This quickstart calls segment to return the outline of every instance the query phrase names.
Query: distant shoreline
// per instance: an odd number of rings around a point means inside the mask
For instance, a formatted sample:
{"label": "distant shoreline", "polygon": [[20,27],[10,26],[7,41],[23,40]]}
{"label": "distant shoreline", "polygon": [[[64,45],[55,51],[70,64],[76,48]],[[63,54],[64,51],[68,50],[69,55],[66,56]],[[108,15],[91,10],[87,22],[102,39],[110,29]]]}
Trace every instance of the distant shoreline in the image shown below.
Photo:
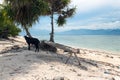
{"label": "distant shoreline", "polygon": [[[77,29],[75,30],[74,28],[73,30],[63,31],[59,32],[55,32],[55,35],[120,35],[120,29],[98,29],[94,30],[90,29]],[[31,29],[31,33],[41,35],[39,34],[44,35],[49,35],[50,31],[44,30],[38,30],[32,31]],[[19,33],[22,35],[25,33],[23,32]]]}
{"label": "distant shoreline", "polygon": [[[110,51],[98,49],[92,48],[79,47],[79,46],[68,45],[66,45],[74,48],[78,48],[82,50],[93,52],[99,52],[112,55],[120,55],[119,52]],[[25,44],[26,44],[25,40],[24,40],[23,36],[17,36],[17,38],[13,38],[14,39],[20,41]],[[9,41],[6,43],[11,43]],[[20,42],[21,48],[22,46]],[[0,43],[2,44],[2,43],[1,41]],[[12,39],[12,37],[10,38]],[[6,45],[4,44],[2,45]],[[2,51],[1,49],[0,51]],[[59,43],[59,42],[58,41],[58,43]],[[60,42],[60,44],[61,44],[61,43]],[[65,45],[65,44],[64,43],[64,45]],[[10,45],[9,44],[9,46],[10,46]],[[4,42],[5,43],[4,41],[3,44]]]}
{"label": "distant shoreline", "polygon": [[[101,51],[108,52],[116,54],[119,54],[120,52],[120,45],[119,47],[120,43],[120,36],[118,35],[56,35],[55,33],[54,37],[55,35],[54,39],[55,37],[55,42],[63,44],[77,47],[82,48],[86,48],[92,50],[90,49]],[[37,36],[33,35],[35,37],[41,40],[49,40],[49,35],[41,35]]]}

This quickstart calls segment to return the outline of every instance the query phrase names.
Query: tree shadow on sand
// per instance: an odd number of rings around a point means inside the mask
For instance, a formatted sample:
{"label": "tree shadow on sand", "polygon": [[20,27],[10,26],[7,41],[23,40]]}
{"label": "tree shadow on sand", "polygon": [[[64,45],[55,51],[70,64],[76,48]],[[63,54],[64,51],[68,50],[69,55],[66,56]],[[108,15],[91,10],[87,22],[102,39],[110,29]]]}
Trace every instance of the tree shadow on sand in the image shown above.
{"label": "tree shadow on sand", "polygon": [[[5,52],[4,55],[6,52],[6,55],[0,56],[0,61],[1,61],[0,65],[2,65],[2,69],[1,67],[0,72],[3,72],[0,75],[1,79],[5,80],[9,80],[9,78],[13,78],[13,77],[17,76],[19,77],[27,74],[31,71],[35,71],[33,70],[36,69],[37,66],[33,67],[36,63],[37,64],[40,66],[41,65],[45,65],[43,64],[50,66],[48,67],[52,67],[58,64],[61,65],[59,64],[66,66],[72,66],[77,68],[81,70],[89,71],[91,67],[95,67],[97,68],[101,66],[101,65],[105,66],[109,66],[113,68],[117,67],[116,66],[112,64],[104,62],[92,60],[90,59],[80,57],[79,54],[78,54],[81,65],[78,65],[78,63],[75,57],[76,56],[72,56],[66,65],[65,62],[67,59],[69,55],[68,53],[58,54],[60,53],[55,53],[47,51],[34,52],[34,50],[28,51],[26,47],[22,47],[24,48],[14,49],[12,49]],[[9,69],[8,71],[6,70]],[[5,64],[2,64],[3,63]],[[43,68],[44,70],[44,67]]]}

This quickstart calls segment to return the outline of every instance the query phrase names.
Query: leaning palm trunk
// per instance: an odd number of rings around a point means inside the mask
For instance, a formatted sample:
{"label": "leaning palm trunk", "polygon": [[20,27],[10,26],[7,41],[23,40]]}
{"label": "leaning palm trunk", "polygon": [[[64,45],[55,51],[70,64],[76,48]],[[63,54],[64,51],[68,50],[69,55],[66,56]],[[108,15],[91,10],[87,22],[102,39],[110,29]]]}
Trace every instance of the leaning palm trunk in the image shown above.
{"label": "leaning palm trunk", "polygon": [[54,14],[58,15],[58,17],[56,21],[57,21],[58,26],[63,26],[66,22],[66,18],[68,18],[72,16],[75,11],[75,8],[69,8],[68,5],[69,4],[71,0],[43,0],[47,2],[48,2],[49,10],[48,11],[48,15],[52,16],[51,17],[51,27],[50,40],[52,42],[54,42],[54,25],[53,21],[54,17]]}
{"label": "leaning palm trunk", "polygon": [[24,27],[25,30],[27,35],[30,37],[32,37],[27,27]]}
{"label": "leaning palm trunk", "polygon": [[53,14],[53,10],[52,9],[51,16],[51,27],[52,29],[50,35],[50,41],[53,42],[54,42],[54,29],[53,18],[54,18]]}

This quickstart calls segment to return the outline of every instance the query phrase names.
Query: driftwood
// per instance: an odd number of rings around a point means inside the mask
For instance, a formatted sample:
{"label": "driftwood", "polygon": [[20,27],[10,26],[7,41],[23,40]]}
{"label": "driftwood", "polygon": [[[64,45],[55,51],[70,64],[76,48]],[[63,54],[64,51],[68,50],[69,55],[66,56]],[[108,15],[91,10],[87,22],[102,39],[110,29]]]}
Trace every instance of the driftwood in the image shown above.
{"label": "driftwood", "polygon": [[48,41],[43,41],[44,43],[53,47],[57,48],[62,49],[70,54],[68,58],[65,63],[67,63],[70,58],[72,55],[73,53],[75,57],[78,61],[79,65],[81,65],[79,60],[77,56],[77,53],[80,53],[80,50],[78,49],[73,48],[68,46],[66,46],[62,44],[55,43]]}
{"label": "driftwood", "polygon": [[40,49],[41,49],[45,51],[57,52],[57,48],[53,46],[46,43],[45,43],[44,39],[43,41],[40,41]]}

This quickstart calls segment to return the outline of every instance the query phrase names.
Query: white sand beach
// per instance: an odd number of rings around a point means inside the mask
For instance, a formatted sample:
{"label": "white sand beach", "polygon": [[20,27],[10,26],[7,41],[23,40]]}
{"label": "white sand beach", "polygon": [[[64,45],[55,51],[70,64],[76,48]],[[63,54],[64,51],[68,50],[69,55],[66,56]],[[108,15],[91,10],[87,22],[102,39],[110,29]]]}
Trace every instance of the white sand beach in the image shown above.
{"label": "white sand beach", "polygon": [[78,63],[74,55],[71,57],[67,64],[65,64],[66,59],[69,57],[69,53],[65,52],[61,51],[63,50],[58,50],[58,52],[56,53],[45,51],[40,50],[39,52],[35,52],[34,49],[33,49],[29,51],[27,50],[27,46],[23,37],[15,37],[17,38],[12,38],[11,37],[12,41],[6,40],[0,40],[0,80],[120,80],[120,55],[108,54],[106,52],[91,50],[86,50],[86,51],[81,48],[80,47],[81,53],[79,54],[77,54],[81,63],[81,65],[78,65]]}

